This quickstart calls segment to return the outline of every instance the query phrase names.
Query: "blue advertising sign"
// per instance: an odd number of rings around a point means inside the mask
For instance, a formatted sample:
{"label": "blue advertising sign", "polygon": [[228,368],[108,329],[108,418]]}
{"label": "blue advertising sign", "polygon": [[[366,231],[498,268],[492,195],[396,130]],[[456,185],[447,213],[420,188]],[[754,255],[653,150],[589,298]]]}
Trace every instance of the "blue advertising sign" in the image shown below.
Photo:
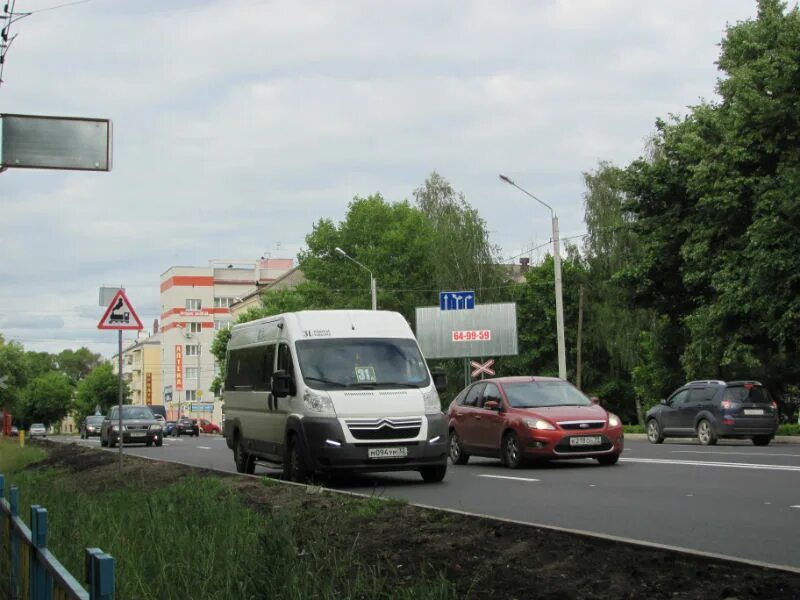
{"label": "blue advertising sign", "polygon": [[474,291],[457,291],[455,292],[440,292],[440,310],[444,311],[449,310],[467,310],[475,308],[475,295]]}

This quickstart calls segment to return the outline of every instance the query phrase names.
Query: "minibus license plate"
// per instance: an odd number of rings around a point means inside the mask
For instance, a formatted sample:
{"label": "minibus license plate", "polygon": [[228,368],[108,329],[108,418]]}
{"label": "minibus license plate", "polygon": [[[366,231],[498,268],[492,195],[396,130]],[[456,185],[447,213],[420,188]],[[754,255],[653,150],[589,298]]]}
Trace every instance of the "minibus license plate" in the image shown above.
{"label": "minibus license plate", "polygon": [[744,414],[747,415],[763,415],[764,413],[763,409],[744,409]]}
{"label": "minibus license plate", "polygon": [[381,448],[372,448],[368,449],[368,458],[373,459],[403,458],[407,456],[408,452],[408,447],[389,447],[387,448],[383,447]]}
{"label": "minibus license plate", "polygon": [[584,436],[580,437],[570,437],[570,446],[586,446],[599,445],[603,442],[601,436]]}

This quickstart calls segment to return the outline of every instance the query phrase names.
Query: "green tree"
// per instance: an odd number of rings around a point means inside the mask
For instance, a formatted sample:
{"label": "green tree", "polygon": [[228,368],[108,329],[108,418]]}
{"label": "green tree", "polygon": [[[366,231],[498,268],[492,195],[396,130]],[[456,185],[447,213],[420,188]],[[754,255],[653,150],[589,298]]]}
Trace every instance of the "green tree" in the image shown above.
{"label": "green tree", "polygon": [[67,415],[71,407],[73,392],[73,388],[68,377],[61,373],[51,371],[35,378],[25,387],[22,404],[22,418],[28,424],[35,422],[42,422],[47,426],[57,423]]}
{"label": "green tree", "polygon": [[421,212],[405,202],[391,203],[377,194],[364,198],[356,197],[349,205],[345,220],[336,225],[328,219],[321,219],[306,238],[307,249],[300,253],[299,261],[308,282],[306,293],[312,294],[316,304],[325,301],[326,308],[371,308],[370,275],[362,268],[335,252],[336,247],[343,249],[349,256],[371,270],[378,283],[378,308],[386,310],[396,310],[411,320],[415,305],[432,302],[433,292],[429,275],[434,269],[434,237],[429,223]]}
{"label": "green tree", "polygon": [[33,379],[49,372],[56,370],[55,358],[52,354],[45,352],[40,352],[28,351],[25,353],[26,367],[30,379]]}
{"label": "green tree", "polygon": [[58,369],[70,378],[71,382],[76,383],[87,375],[104,361],[100,354],[92,353],[87,347],[82,347],[77,350],[66,349],[62,351],[54,358]]}
{"label": "green tree", "polygon": [[800,378],[800,318],[800,213],[797,209],[796,192],[800,178],[800,152],[796,141],[800,132],[800,116],[797,109],[797,90],[800,83],[800,15],[796,7],[786,12],[785,4],[776,0],[760,0],[757,18],[728,27],[718,65],[723,74],[717,85],[721,102],[696,105],[686,118],[659,122],[651,157],[633,162],[626,171],[626,187],[643,251],[627,275],[639,306],[651,307],[669,320],[658,328],[673,341],[680,357],[680,366],[687,377],[765,378],[775,390]]}
{"label": "green tree", "polygon": [[[99,406],[101,413],[106,414],[111,406],[118,404],[118,395],[119,377],[114,374],[111,363],[103,363],[96,367],[84,378],[78,382],[76,395],[73,407],[73,416],[79,422],[86,416],[94,414],[95,408]],[[123,404],[130,404],[130,389],[127,381],[123,381]]]}
{"label": "green tree", "polygon": [[450,290],[475,289],[478,301],[489,302],[501,295],[500,286],[506,282],[506,278],[498,265],[500,261],[498,247],[491,243],[485,221],[468,202],[462,193],[456,193],[450,183],[434,171],[419,189],[415,190],[414,195],[418,207],[429,221],[434,237],[433,270],[429,276],[435,290]]}
{"label": "green tree", "polygon": [[13,414],[18,414],[20,410],[20,402],[22,398],[22,390],[28,382],[29,378],[24,349],[19,343],[12,341],[0,345],[0,378],[5,378],[5,389],[0,390],[0,408],[6,408]]}

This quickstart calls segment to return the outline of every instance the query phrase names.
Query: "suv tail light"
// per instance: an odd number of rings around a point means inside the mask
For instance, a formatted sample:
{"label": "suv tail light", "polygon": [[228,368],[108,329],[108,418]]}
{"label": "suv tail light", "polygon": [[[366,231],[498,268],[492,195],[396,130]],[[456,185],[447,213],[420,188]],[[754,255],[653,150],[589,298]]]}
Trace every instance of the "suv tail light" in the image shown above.
{"label": "suv tail light", "polygon": [[771,401],[771,405],[774,410],[777,410],[778,408],[776,401],[772,400],[774,401]]}

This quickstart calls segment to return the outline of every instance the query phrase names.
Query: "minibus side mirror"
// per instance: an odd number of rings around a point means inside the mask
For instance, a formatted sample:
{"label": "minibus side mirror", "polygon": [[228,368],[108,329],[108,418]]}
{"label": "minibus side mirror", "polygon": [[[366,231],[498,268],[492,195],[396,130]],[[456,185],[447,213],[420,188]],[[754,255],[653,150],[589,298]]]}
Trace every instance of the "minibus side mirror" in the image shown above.
{"label": "minibus side mirror", "polygon": [[433,380],[434,386],[438,393],[442,393],[446,391],[447,387],[447,377],[446,373],[437,371],[432,373]]}
{"label": "minibus side mirror", "polygon": [[285,371],[282,370],[274,372],[271,379],[271,390],[273,395],[277,398],[285,397],[290,395],[292,386],[291,375]]}

